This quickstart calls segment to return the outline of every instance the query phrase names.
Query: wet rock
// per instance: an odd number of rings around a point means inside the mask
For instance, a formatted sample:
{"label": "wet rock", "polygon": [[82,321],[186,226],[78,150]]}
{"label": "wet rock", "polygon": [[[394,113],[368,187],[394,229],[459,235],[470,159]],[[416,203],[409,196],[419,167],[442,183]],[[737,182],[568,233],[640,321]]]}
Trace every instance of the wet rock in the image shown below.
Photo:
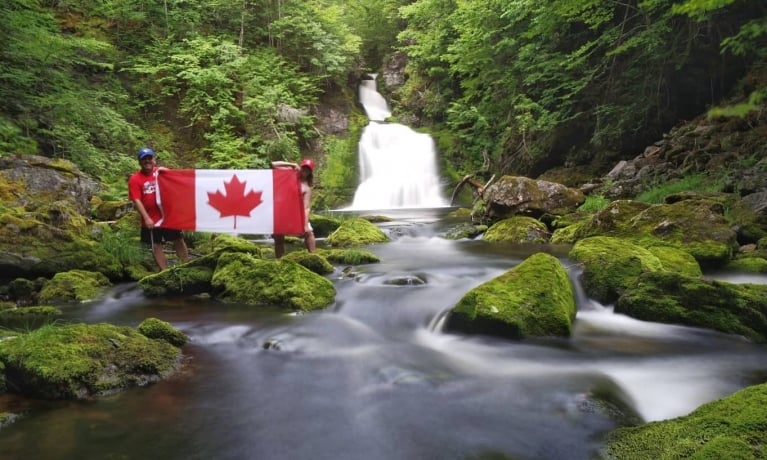
{"label": "wet rock", "polygon": [[85,399],[110,394],[135,386],[141,386],[158,381],[174,372],[180,366],[182,354],[178,348],[164,341],[150,339],[131,328],[105,324],[69,324],[64,326],[52,325],[0,341],[0,360],[5,366],[5,374],[9,391],[44,399]]}
{"label": "wet rock", "polygon": [[360,218],[353,218],[346,221],[326,239],[327,243],[334,247],[338,247],[342,248],[354,246],[360,246],[370,244],[387,242],[390,240],[383,231],[374,224],[366,219]]}
{"label": "wet rock", "polygon": [[446,320],[445,326],[448,331],[499,336],[514,339],[529,337],[558,336],[570,336],[576,312],[574,293],[567,272],[556,257],[543,253],[538,253],[529,257],[515,267],[503,274],[469,291],[450,312]]}
{"label": "wet rock", "polygon": [[617,301],[614,311],[642,320],[706,328],[726,333],[741,335],[755,341],[763,342],[767,340],[767,285],[737,284],[696,278],[673,272],[655,271],[641,274],[633,285],[629,286]]}
{"label": "wet rock", "polygon": [[522,216],[515,216],[495,223],[484,233],[483,240],[490,242],[525,243],[545,243],[549,241],[551,235],[546,225],[542,222],[534,218]]}
{"label": "wet rock", "polygon": [[427,284],[426,280],[421,277],[416,275],[411,276],[404,276],[390,279],[386,280],[383,284],[387,285],[402,286],[415,286]]}
{"label": "wet rock", "polygon": [[543,215],[561,215],[573,212],[585,201],[585,197],[580,190],[552,182],[531,179],[519,176],[504,176],[492,184],[483,192],[482,197],[486,204],[485,217],[495,220],[511,215],[519,214],[537,218]]}
{"label": "wet rock", "polygon": [[767,445],[767,413],[764,409],[764,405],[767,401],[767,383],[749,387],[719,400],[703,405],[687,416],[634,427],[622,428],[610,433],[600,457],[607,459],[711,458],[712,459],[759,458],[761,454],[757,446]]}

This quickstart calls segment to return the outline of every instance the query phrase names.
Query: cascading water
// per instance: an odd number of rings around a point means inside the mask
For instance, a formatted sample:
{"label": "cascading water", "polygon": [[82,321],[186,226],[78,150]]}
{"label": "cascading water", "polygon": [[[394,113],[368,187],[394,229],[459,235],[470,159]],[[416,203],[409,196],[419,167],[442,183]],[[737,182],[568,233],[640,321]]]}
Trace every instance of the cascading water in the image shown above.
{"label": "cascading water", "polygon": [[371,123],[363,131],[359,144],[359,158],[360,184],[356,190],[353,202],[349,209],[358,210],[410,208],[431,208],[448,206],[446,200],[442,197],[436,161],[436,151],[433,140],[429,135],[416,132],[404,125],[383,122],[391,113],[385,100],[375,87],[375,74],[372,80],[362,80],[359,91],[359,98]]}

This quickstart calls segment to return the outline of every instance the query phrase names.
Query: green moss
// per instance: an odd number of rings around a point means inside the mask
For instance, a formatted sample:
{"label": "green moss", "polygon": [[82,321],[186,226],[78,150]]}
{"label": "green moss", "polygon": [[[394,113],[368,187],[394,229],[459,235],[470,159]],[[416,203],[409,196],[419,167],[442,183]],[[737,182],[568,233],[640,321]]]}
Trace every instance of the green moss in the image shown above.
{"label": "green moss", "polygon": [[380,262],[380,258],[374,254],[368,251],[357,249],[319,249],[316,251],[330,262],[335,264],[354,265],[360,265]]}
{"label": "green moss", "polygon": [[43,287],[38,296],[38,301],[42,303],[52,303],[83,302],[96,299],[103,295],[105,288],[111,285],[107,277],[100,273],[81,270],[71,270],[66,272],[58,273],[47,283]]}
{"label": "green moss", "polygon": [[679,273],[687,276],[696,277],[702,276],[702,272],[699,264],[695,258],[688,252],[673,246],[662,245],[664,246],[652,246],[647,248],[649,252],[653,254],[661,263],[663,270]]}
{"label": "green moss", "polygon": [[707,280],[664,271],[643,273],[634,285],[629,287],[617,301],[615,311],[643,320],[700,327],[743,336],[755,341],[762,342],[767,341],[767,285],[739,284]]}
{"label": "green moss", "polygon": [[574,294],[567,272],[556,257],[543,253],[536,253],[509,271],[469,291],[453,308],[446,323],[447,329],[462,332],[495,335],[510,338],[519,338],[541,336],[569,336],[576,313]]}
{"label": "green moss", "polygon": [[5,309],[0,309],[0,327],[11,329],[30,330],[53,322],[56,318],[62,314],[60,309],[50,306],[30,306],[26,307],[16,307]]}
{"label": "green moss", "polygon": [[607,459],[659,460],[687,458],[694,459],[741,459],[764,458],[767,444],[767,413],[764,409],[767,405],[767,384],[761,384],[744,389],[722,399],[703,405],[687,416],[665,421],[651,423],[637,427],[618,429],[609,435],[601,457]]}
{"label": "green moss", "polygon": [[626,200],[616,200],[567,236],[574,240],[595,236],[613,236],[631,240],[646,247],[658,245],[671,245],[690,253],[703,268],[721,267],[730,259],[736,246],[736,235],[724,215],[723,206],[718,202],[702,199],[687,199],[675,203],[654,205]]}
{"label": "green moss", "polygon": [[220,257],[211,282],[217,297],[221,300],[256,305],[267,305],[306,311],[328,307],[335,300],[335,288],[329,280],[289,260],[264,260],[240,253],[226,253]]}
{"label": "green moss", "polygon": [[326,237],[341,226],[342,221],[340,219],[319,214],[310,214],[310,222],[316,237]]}
{"label": "green moss", "polygon": [[176,347],[182,347],[188,340],[187,335],[175,328],[170,323],[154,318],[146,318],[137,328],[138,332],[151,339],[162,340]]}
{"label": "green moss", "polygon": [[483,240],[490,242],[529,243],[545,243],[549,241],[550,234],[545,224],[538,220],[530,217],[522,216],[515,216],[497,222],[488,228],[484,235]]}
{"label": "green moss", "polygon": [[767,273],[767,262],[764,258],[752,256],[741,256],[729,262],[725,267],[726,271],[750,273]]}
{"label": "green moss", "polygon": [[292,261],[297,263],[317,274],[322,275],[333,273],[334,268],[326,258],[319,254],[315,253],[310,253],[307,251],[294,251],[285,255],[283,259]]}
{"label": "green moss", "polygon": [[384,232],[368,220],[361,218],[352,218],[344,222],[339,228],[329,235],[326,241],[332,246],[341,248],[346,247],[359,246],[377,243],[388,242],[389,239]]}
{"label": "green moss", "polygon": [[61,326],[49,325],[25,334],[0,342],[0,360],[6,367],[6,375],[9,388],[26,395],[48,399],[80,399],[113,392],[132,386],[141,385],[157,380],[171,372],[177,367],[181,355],[179,349],[165,342],[152,340],[130,328],[104,324],[73,324]]}
{"label": "green moss", "polygon": [[[37,220],[29,213],[0,214],[0,263],[17,267],[21,275],[30,276],[52,276],[57,273],[75,269],[87,270],[102,273],[112,280],[121,279],[123,275],[121,262],[101,246],[98,242],[91,238],[90,228],[76,228],[65,222],[54,225]],[[58,227],[64,225],[63,229]]]}
{"label": "green moss", "polygon": [[215,264],[218,257],[217,255],[194,260],[186,264],[171,267],[163,271],[149,275],[139,280],[138,285],[147,297],[154,297],[174,295],[190,295],[208,291],[211,285],[214,269],[205,263]]}
{"label": "green moss", "polygon": [[663,269],[661,261],[650,251],[619,238],[598,236],[586,238],[577,242],[569,253],[569,257],[583,265],[583,284],[585,292],[592,298],[603,303],[613,303],[627,287],[633,285],[641,274],[650,271],[659,271]]}
{"label": "green moss", "polygon": [[580,231],[582,224],[578,223],[554,230],[550,239],[550,243],[555,244],[574,244],[579,238]]}
{"label": "green moss", "polygon": [[449,229],[441,235],[443,238],[451,240],[469,239],[473,239],[486,232],[488,229],[488,225],[476,225],[468,223],[463,223]]}

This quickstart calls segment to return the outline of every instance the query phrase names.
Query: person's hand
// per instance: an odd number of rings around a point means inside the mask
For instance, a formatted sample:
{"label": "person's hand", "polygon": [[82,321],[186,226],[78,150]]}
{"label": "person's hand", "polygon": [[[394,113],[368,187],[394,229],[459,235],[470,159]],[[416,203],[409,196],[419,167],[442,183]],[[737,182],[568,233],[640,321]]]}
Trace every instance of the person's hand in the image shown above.
{"label": "person's hand", "polygon": [[145,227],[150,229],[154,228],[154,223],[152,219],[148,217],[145,220],[144,218],[144,223]]}

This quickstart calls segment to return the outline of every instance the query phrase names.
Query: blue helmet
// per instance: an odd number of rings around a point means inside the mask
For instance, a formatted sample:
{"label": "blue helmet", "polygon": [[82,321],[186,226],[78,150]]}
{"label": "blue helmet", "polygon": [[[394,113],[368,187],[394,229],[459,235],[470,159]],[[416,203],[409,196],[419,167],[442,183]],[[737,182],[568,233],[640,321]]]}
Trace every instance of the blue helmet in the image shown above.
{"label": "blue helmet", "polygon": [[140,160],[148,156],[154,157],[155,156],[155,152],[150,148],[144,148],[140,150],[139,150],[137,155],[139,160]]}

